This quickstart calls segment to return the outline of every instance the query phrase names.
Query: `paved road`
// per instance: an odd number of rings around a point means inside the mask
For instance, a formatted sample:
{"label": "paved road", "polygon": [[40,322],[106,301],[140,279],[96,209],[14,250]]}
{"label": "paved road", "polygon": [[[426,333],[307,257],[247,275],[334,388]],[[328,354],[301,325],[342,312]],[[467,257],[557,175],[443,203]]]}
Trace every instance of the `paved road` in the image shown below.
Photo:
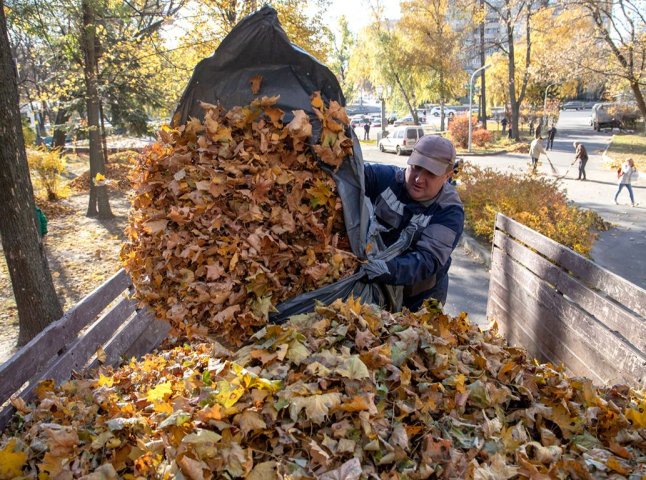
{"label": "paved road", "polygon": [[[636,201],[640,205],[634,209],[630,207],[627,192],[623,191],[620,198],[620,205],[615,205],[613,199],[617,188],[615,172],[603,166],[605,160],[601,157],[613,137],[610,132],[595,132],[589,124],[590,110],[574,112],[561,112],[554,148],[548,155],[561,176],[568,173],[561,181],[569,199],[581,207],[594,210],[615,226],[607,232],[601,233],[591,252],[592,259],[600,265],[646,289],[646,186],[635,187]],[[446,308],[449,313],[454,314],[462,310],[469,312],[472,319],[480,323],[485,323],[485,317],[488,280],[488,273],[485,267],[472,259],[463,249],[456,249],[453,256],[454,262],[450,272],[450,285]],[[507,154],[495,156],[468,156],[465,160],[484,167],[521,174],[528,169],[528,156],[524,154]],[[375,145],[365,145],[362,149],[365,161],[405,166],[408,157],[379,152]],[[574,166],[570,168],[574,155],[573,141],[583,142],[586,146],[590,156],[586,170],[588,181],[576,181],[577,172]],[[549,164],[543,159],[542,172],[550,175]]]}

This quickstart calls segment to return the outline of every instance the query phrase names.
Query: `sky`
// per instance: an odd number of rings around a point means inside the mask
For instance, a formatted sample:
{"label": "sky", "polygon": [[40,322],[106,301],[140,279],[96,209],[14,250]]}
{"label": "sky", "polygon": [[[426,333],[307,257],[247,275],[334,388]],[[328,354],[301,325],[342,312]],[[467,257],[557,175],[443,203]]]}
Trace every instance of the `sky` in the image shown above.
{"label": "sky", "polygon": [[[370,3],[375,3],[374,0],[336,0],[332,0],[328,13],[328,24],[333,32],[337,31],[338,20],[341,15],[345,15],[351,31],[356,34],[364,27],[370,23],[372,14],[371,12]],[[400,13],[399,0],[381,0],[384,10],[384,17],[390,19],[396,19],[400,17]]]}

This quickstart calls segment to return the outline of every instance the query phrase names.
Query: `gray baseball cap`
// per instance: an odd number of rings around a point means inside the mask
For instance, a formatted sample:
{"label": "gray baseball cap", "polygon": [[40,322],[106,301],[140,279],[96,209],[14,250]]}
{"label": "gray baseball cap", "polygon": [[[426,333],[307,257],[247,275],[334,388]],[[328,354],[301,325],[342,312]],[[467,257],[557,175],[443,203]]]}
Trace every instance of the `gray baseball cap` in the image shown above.
{"label": "gray baseball cap", "polygon": [[423,168],[436,175],[442,175],[447,172],[448,166],[453,166],[456,156],[456,151],[451,141],[438,135],[425,135],[415,144],[414,149],[407,162],[410,165],[415,165]]}

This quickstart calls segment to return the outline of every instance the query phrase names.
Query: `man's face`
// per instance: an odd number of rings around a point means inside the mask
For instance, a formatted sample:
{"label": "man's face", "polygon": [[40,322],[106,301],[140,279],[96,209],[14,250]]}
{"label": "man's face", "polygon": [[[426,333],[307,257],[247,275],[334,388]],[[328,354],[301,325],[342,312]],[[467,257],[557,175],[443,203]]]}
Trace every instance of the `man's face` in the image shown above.
{"label": "man's face", "polygon": [[436,175],[419,166],[413,165],[409,165],[406,170],[405,176],[406,184],[406,189],[410,197],[414,200],[420,202],[428,201],[434,198],[439,192],[451,173],[451,169],[442,175]]}

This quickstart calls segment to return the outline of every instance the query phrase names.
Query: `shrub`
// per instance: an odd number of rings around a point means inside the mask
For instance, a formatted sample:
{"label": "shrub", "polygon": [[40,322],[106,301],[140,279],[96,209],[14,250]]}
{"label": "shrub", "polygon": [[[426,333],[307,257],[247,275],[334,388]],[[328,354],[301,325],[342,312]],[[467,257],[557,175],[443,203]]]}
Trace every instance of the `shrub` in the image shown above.
{"label": "shrub", "polygon": [[468,118],[464,116],[456,116],[449,124],[449,128],[448,126],[450,136],[455,145],[463,148],[467,148],[468,144]]}
{"label": "shrub", "polygon": [[495,214],[500,212],[583,255],[588,255],[598,230],[607,230],[608,224],[595,212],[581,209],[569,203],[557,180],[551,179],[500,173],[488,168],[484,170],[470,165],[466,165],[461,176],[460,194],[464,204],[466,220],[467,224],[477,237],[493,241]]}
{"label": "shrub", "polygon": [[[455,145],[464,148],[468,148],[468,132],[469,126],[468,121],[468,117],[461,116],[453,119],[449,124],[449,133],[451,138]],[[492,133],[482,128],[476,128],[476,123],[474,119],[472,119],[472,144],[473,144],[479,147],[483,147],[492,141]]]}
{"label": "shrub", "polygon": [[484,147],[492,141],[492,133],[489,131],[482,128],[479,128],[472,131],[472,143],[479,147]]}
{"label": "shrub", "polygon": [[27,157],[30,170],[36,173],[38,181],[41,187],[45,189],[47,196],[47,200],[52,201],[64,198],[67,194],[66,188],[63,187],[61,174],[65,170],[66,164],[65,158],[61,154],[59,149],[52,149],[40,148],[35,150],[31,149],[27,151]]}

